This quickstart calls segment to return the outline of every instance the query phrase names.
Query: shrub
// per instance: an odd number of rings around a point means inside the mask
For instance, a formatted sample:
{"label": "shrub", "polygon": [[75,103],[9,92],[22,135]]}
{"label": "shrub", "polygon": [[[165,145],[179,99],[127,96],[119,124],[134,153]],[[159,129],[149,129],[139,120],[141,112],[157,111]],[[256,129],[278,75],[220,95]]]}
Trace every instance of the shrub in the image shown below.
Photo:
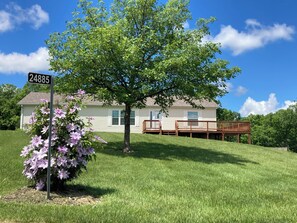
{"label": "shrub", "polygon": [[[52,124],[51,155],[51,187],[54,189],[60,189],[64,187],[65,182],[77,177],[81,173],[83,169],[86,169],[87,163],[95,157],[95,152],[94,147],[98,146],[99,142],[107,143],[99,137],[94,135],[92,129],[91,118],[85,123],[79,118],[78,114],[81,109],[85,92],[80,90],[75,96],[66,96],[64,105],[58,105],[54,110]],[[32,137],[29,145],[24,147],[21,153],[21,156],[27,158],[24,162],[24,168],[23,173],[29,180],[33,181],[37,190],[41,190],[45,188],[46,184],[48,163],[49,133],[49,125],[50,111],[48,101],[42,100],[41,104],[37,106],[30,119],[28,131]]]}

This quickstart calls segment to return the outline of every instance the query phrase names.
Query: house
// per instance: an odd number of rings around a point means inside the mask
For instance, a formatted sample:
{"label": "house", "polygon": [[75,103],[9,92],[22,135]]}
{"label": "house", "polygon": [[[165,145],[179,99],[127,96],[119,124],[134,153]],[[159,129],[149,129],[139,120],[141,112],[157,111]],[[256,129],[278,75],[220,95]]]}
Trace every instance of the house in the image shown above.
{"label": "house", "polygon": [[[130,121],[131,121],[131,133],[154,133],[163,134],[196,136],[208,138],[218,138],[224,140],[225,135],[237,135],[239,143],[241,133],[242,134],[248,134],[249,140],[250,143],[250,124],[246,122],[217,122],[216,117],[216,110],[218,106],[215,102],[207,101],[203,101],[200,103],[204,109],[193,108],[190,104],[180,100],[175,101],[172,106],[168,109],[168,116],[166,116],[160,112],[160,107],[154,104],[154,100],[150,98],[147,101],[146,107],[142,109],[132,109]],[[80,115],[85,121],[87,117],[93,117],[92,125],[95,131],[110,132],[124,132],[124,114],[123,112],[124,106],[115,104],[111,106],[105,106],[102,102],[92,99],[88,99],[83,102],[87,106],[80,111]],[[45,99],[49,100],[50,96],[49,93],[31,92],[18,103],[21,107],[20,129],[24,129],[29,122],[30,117],[35,108],[41,101],[41,99]],[[59,95],[54,95],[54,106],[63,102],[63,96]]]}
{"label": "house", "polygon": [[[157,120],[161,122],[163,129],[174,130],[175,128],[175,120],[207,120],[216,121],[216,112],[217,104],[213,102],[202,102],[201,105],[206,109],[195,109],[190,105],[182,101],[176,101],[169,110],[168,117],[161,113],[160,112],[160,107],[154,104],[153,100],[150,98],[147,102],[147,107],[142,109],[132,109],[131,120],[131,133],[142,133],[143,127],[142,125],[144,120]],[[96,131],[115,132],[123,132],[124,128],[123,110],[124,106],[115,105],[111,106],[103,106],[102,102],[95,100],[86,100],[85,103],[86,107],[80,111],[80,115],[83,119],[90,116],[94,118],[93,122],[93,126]],[[18,103],[21,105],[21,119],[20,128],[23,129],[25,125],[29,123],[29,118],[37,105],[41,103],[41,99],[45,99],[49,100],[50,96],[48,93],[35,92],[31,92]],[[54,105],[63,102],[63,97],[60,95],[54,95]]]}

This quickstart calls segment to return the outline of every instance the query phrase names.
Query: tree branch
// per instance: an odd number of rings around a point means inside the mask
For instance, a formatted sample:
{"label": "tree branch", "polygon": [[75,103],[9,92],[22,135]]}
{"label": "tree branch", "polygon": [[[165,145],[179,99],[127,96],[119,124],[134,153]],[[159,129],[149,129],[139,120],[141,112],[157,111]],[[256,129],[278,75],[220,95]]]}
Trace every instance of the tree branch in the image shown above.
{"label": "tree branch", "polygon": [[159,94],[173,89],[177,87],[178,86],[174,85],[173,86],[163,89],[160,90],[149,94],[147,94],[141,97],[136,98],[136,101],[141,101],[145,99],[146,98],[155,96]]}

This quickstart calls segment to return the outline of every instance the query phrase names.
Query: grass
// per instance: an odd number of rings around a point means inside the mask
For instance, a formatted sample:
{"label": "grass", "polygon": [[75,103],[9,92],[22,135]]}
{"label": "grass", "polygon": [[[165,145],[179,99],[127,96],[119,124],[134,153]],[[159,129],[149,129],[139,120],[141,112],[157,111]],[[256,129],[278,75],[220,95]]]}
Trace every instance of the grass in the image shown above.
{"label": "grass", "polygon": [[[73,187],[84,188],[89,195],[101,197],[101,202],[95,205],[76,206],[56,205],[47,204],[43,205],[37,205],[25,203],[11,203],[0,201],[0,221],[25,222],[297,222],[297,179],[296,174],[297,164],[296,160],[297,154],[256,146],[210,140],[196,139],[169,136],[149,135],[132,135],[132,145],[135,152],[128,155],[121,154],[121,150],[123,134],[111,133],[99,133],[106,140],[110,143],[97,151],[97,160],[88,164],[88,172],[83,173],[80,177],[69,184]],[[19,154],[22,147],[28,143],[29,139],[23,132],[0,131],[0,196],[8,194],[28,184],[21,174],[23,161]]]}

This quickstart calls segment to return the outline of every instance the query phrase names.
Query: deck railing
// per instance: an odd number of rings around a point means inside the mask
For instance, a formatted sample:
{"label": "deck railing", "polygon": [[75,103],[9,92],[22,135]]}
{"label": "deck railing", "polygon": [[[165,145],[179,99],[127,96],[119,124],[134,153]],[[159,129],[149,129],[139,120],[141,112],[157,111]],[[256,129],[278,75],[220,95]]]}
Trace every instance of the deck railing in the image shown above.
{"label": "deck railing", "polygon": [[143,120],[143,133],[157,133],[162,134],[166,132],[171,134],[175,132],[176,137],[180,135],[179,133],[184,134],[190,134],[190,138],[195,134],[206,134],[207,139],[209,139],[210,135],[220,136],[223,141],[226,135],[237,135],[237,141],[240,142],[240,134],[248,134],[248,143],[251,144],[251,129],[250,122],[236,121],[211,121],[189,120],[175,120],[175,130],[162,130],[161,121],[157,120]]}
{"label": "deck railing", "polygon": [[[182,131],[189,132],[187,131],[194,132],[213,132],[236,133],[250,133],[251,129],[250,124],[250,122],[236,121],[213,121],[181,120],[176,120],[175,123],[175,131],[184,132]],[[161,132],[162,130],[162,126],[160,121],[158,120],[144,120],[143,123],[143,132]]]}
{"label": "deck railing", "polygon": [[176,120],[175,127],[177,132],[178,131],[182,131],[201,132],[213,132],[213,131],[229,133],[250,133],[250,123],[248,122],[232,121],[212,121],[182,120]]}
{"label": "deck railing", "polygon": [[160,121],[161,120],[144,120],[143,123],[143,133],[147,132],[151,132],[152,134],[152,132],[161,133],[162,131],[162,125]]}
{"label": "deck railing", "polygon": [[218,131],[227,132],[237,132],[250,133],[251,131],[251,129],[250,122],[243,122],[235,121],[231,122],[221,121],[222,122],[218,122]]}

